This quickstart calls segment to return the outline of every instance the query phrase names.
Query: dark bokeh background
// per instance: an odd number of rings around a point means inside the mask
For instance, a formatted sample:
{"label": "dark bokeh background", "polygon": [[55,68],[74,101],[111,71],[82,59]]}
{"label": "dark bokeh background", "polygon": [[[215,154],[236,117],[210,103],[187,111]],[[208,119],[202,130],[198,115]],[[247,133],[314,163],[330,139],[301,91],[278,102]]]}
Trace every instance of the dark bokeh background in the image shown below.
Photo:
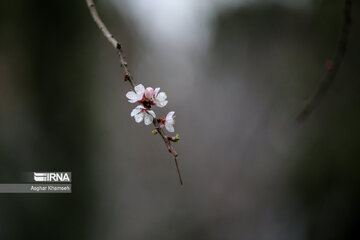
{"label": "dark bokeh background", "polygon": [[[359,4],[355,0],[352,11],[353,19],[347,54],[334,83],[308,120],[299,126],[294,120],[305,99],[315,90],[327,59],[334,53],[343,19],[343,1],[200,1],[196,4],[186,1],[171,1],[170,8],[160,9],[162,1],[98,1],[98,9],[110,30],[124,45],[130,67],[138,83],[161,88],[168,93],[169,103],[166,109],[157,109],[158,115],[174,109],[177,115],[176,131],[182,139],[176,146],[185,184],[180,188],[173,161],[160,138],[151,134],[151,127],[135,123],[129,114],[133,106],[124,97],[130,86],[123,82],[123,73],[115,52],[94,24],[84,1],[18,1],[3,1],[0,13],[0,179],[25,171],[71,171],[73,175],[73,194],[0,194],[0,239],[294,239],[360,239],[360,233],[360,159],[358,138],[360,131],[360,83],[356,72],[360,62]],[[186,13],[186,17],[173,21],[179,13]]]}

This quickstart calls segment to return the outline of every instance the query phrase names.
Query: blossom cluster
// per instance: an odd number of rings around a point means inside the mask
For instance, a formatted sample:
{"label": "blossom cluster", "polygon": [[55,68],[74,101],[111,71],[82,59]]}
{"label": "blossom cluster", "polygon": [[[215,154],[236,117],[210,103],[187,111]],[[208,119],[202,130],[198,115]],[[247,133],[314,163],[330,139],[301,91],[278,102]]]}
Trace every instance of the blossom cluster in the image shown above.
{"label": "blossom cluster", "polygon": [[[169,102],[166,100],[167,96],[165,92],[160,92],[160,88],[156,88],[154,89],[150,87],[146,88],[141,84],[135,86],[134,91],[129,91],[126,95],[130,103],[138,103],[141,105],[136,106],[132,111],[130,115],[134,118],[137,123],[144,121],[145,125],[148,125],[152,123],[154,118],[156,119],[156,115],[154,111],[150,110],[152,106],[156,106],[161,108],[165,106]],[[175,116],[175,112],[171,110],[166,117],[159,118],[160,128],[166,128],[166,130],[170,132],[174,132]]]}

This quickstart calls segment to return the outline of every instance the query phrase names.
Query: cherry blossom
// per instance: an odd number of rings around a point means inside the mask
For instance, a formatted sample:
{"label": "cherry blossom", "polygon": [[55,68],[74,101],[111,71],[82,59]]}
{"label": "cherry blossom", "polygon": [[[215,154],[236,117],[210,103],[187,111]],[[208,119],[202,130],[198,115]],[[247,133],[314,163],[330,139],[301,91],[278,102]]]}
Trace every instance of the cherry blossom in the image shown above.
{"label": "cherry blossom", "polygon": [[175,123],[175,114],[174,116],[175,112],[173,111],[172,111],[168,113],[166,117],[161,118],[161,123],[160,127],[163,128],[165,127],[169,132],[174,132],[174,126],[173,126]]}
{"label": "cherry blossom", "polygon": [[149,125],[153,122],[153,118],[156,118],[154,111],[148,109],[142,105],[138,105],[137,107],[133,109],[131,113],[131,117],[134,117],[135,121],[138,123],[142,122],[144,120],[145,125]]}
{"label": "cherry blossom", "polygon": [[134,88],[135,91],[129,91],[126,95],[126,96],[129,100],[128,101],[132,103],[133,103],[137,102],[142,104],[145,108],[149,109],[152,107],[151,106],[155,105],[159,107],[163,107],[168,103],[167,98],[167,96],[165,92],[160,92],[159,94],[160,88],[156,88],[155,91],[153,88],[149,87],[145,89],[145,88],[141,83]]}
{"label": "cherry blossom", "polygon": [[[154,111],[150,110],[151,106],[155,105],[159,107],[164,107],[168,103],[167,96],[165,92],[160,92],[160,88],[156,88],[155,90],[151,87],[146,88],[141,84],[134,87],[134,91],[127,92],[126,96],[131,104],[136,102],[141,103],[136,108],[132,110],[131,115],[135,120],[138,124],[144,120],[145,125],[151,124],[153,120],[156,116]],[[175,116],[173,111],[167,114],[167,116],[162,118],[158,120],[161,128],[166,128],[170,132],[174,132],[174,128],[175,120],[174,121]]]}
{"label": "cherry blossom", "polygon": [[136,91],[129,91],[126,95],[126,97],[130,100],[127,100],[131,103],[134,103],[140,101],[143,97],[145,92],[145,88],[142,84],[138,84],[140,85],[135,86],[134,90]]}
{"label": "cherry blossom", "polygon": [[167,96],[165,92],[160,92],[159,94],[160,88],[156,88],[154,91],[153,100],[156,105],[157,106],[163,108],[161,107],[167,106],[165,105],[169,102],[165,99],[167,99]]}

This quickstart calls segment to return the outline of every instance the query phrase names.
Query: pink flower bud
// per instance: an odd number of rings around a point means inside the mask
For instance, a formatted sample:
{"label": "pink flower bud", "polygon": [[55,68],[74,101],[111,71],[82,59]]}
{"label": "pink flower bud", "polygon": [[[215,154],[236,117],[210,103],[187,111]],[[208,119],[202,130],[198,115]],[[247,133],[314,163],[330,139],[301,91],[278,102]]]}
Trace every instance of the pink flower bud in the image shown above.
{"label": "pink flower bud", "polygon": [[147,99],[151,99],[153,97],[154,93],[154,89],[150,87],[146,88],[145,92],[145,96]]}

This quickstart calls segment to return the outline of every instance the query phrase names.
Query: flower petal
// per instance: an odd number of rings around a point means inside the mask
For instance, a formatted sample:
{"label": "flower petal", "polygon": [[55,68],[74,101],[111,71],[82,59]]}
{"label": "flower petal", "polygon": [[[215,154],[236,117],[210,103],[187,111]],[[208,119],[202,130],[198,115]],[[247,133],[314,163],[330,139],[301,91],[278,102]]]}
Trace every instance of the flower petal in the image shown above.
{"label": "flower petal", "polygon": [[146,111],[151,115],[152,115],[153,118],[156,118],[156,115],[154,111],[150,110]]}
{"label": "flower petal", "polygon": [[139,123],[142,121],[143,121],[144,117],[145,112],[144,114],[144,112],[142,112],[138,113],[138,114],[134,116],[136,122]]}
{"label": "flower petal", "polygon": [[144,121],[145,125],[148,125],[152,123],[153,119],[152,115],[148,114],[145,114]]}
{"label": "flower petal", "polygon": [[146,109],[143,105],[140,105],[136,106],[136,109],[145,110]]}
{"label": "flower petal", "polygon": [[138,84],[140,85],[135,86],[134,91],[135,89],[136,94],[141,95],[143,95],[144,91],[145,93],[145,88],[142,84]]}
{"label": "flower petal", "polygon": [[165,129],[166,127],[167,131],[172,132],[174,132],[174,128],[173,125],[167,122],[165,124]]}
{"label": "flower petal", "polygon": [[158,96],[157,95],[160,90],[160,88],[155,88],[154,92],[154,96]]}
{"label": "flower petal", "polygon": [[147,99],[151,99],[154,95],[154,89],[150,87],[149,87],[147,88],[146,88],[145,92],[145,96]]}
{"label": "flower petal", "polygon": [[137,98],[137,94],[133,91],[129,91],[126,95],[126,96],[129,100],[128,101],[132,103],[135,103],[136,102],[138,97]]}
{"label": "flower petal", "polygon": [[168,113],[166,117],[167,122],[169,120],[173,120],[174,119],[174,115],[175,113],[176,112],[172,111]]}
{"label": "flower petal", "polygon": [[137,107],[133,109],[131,113],[131,117],[133,117],[142,111],[140,110],[142,109],[140,109]]}
{"label": "flower petal", "polygon": [[157,106],[159,107],[163,107],[169,102],[166,100],[167,96],[165,92],[160,92],[160,93],[155,96],[157,97],[154,97],[154,101]]}
{"label": "flower petal", "polygon": [[160,107],[161,108],[165,106],[167,106],[165,105],[169,102],[167,100],[165,101],[160,101],[162,102],[158,101],[155,101],[156,106]]}
{"label": "flower petal", "polygon": [[165,92],[160,92],[156,97],[157,100],[161,102],[165,100],[166,100],[167,96]]}

